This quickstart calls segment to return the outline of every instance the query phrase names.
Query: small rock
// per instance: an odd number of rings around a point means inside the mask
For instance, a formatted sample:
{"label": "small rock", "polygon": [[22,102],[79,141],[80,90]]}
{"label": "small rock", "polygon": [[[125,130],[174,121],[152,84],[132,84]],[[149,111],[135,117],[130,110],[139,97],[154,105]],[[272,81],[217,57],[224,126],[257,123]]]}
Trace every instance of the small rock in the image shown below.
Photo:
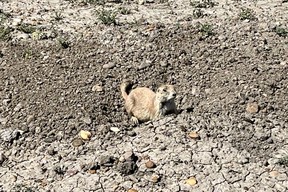
{"label": "small rock", "polygon": [[90,139],[92,134],[88,131],[81,130],[79,134],[82,139],[85,140],[89,140]]}
{"label": "small rock", "polygon": [[87,172],[91,174],[95,174],[97,172],[94,168],[93,170],[88,170]]}
{"label": "small rock", "polygon": [[197,132],[193,131],[189,133],[189,137],[193,139],[199,139],[200,138]]}
{"label": "small rock", "polygon": [[81,120],[85,123],[87,124],[91,124],[92,122],[91,118],[88,116],[84,116],[86,117],[82,117]]}
{"label": "small rock", "polygon": [[246,109],[247,112],[250,113],[257,113],[259,111],[259,107],[257,103],[248,103]]}
{"label": "small rock", "polygon": [[156,166],[156,164],[152,161],[150,160],[146,162],[145,165],[147,168],[155,168]]}
{"label": "small rock", "polygon": [[117,65],[114,63],[107,63],[109,64],[104,64],[103,67],[105,69],[110,69],[115,67]]}
{"label": "small rock", "polygon": [[142,5],[147,1],[144,0],[138,0],[138,4]]}
{"label": "small rock", "polygon": [[276,177],[280,174],[279,173],[278,171],[271,171],[269,174],[270,176],[275,178]]}
{"label": "small rock", "polygon": [[148,67],[151,66],[152,62],[150,60],[146,60],[146,62],[139,65],[138,68],[140,70]]}
{"label": "small rock", "polygon": [[168,63],[164,61],[161,61],[160,64],[160,66],[165,67],[169,66],[168,65]]}
{"label": "small rock", "polygon": [[72,142],[72,144],[74,147],[78,147],[84,144],[84,142],[79,138],[74,139]]}
{"label": "small rock", "polygon": [[134,131],[128,131],[127,134],[129,136],[134,137],[138,134]]}
{"label": "small rock", "polygon": [[151,180],[153,183],[156,183],[160,181],[160,176],[156,175],[152,175]]}
{"label": "small rock", "polygon": [[127,191],[128,192],[138,192],[138,190],[132,188]]}
{"label": "small rock", "polygon": [[40,127],[36,127],[35,129],[35,133],[38,134],[41,132],[41,128]]}
{"label": "small rock", "polygon": [[4,125],[7,123],[8,119],[6,118],[1,118],[0,116],[0,122],[3,126]]}
{"label": "small rock", "polygon": [[126,161],[132,161],[136,162],[138,159],[138,158],[132,151],[128,151],[124,153],[119,159],[119,161],[123,162]]}
{"label": "small rock", "polygon": [[92,91],[95,92],[102,92],[103,91],[103,87],[97,84],[98,85],[94,85],[92,88]]}
{"label": "small rock", "polygon": [[17,112],[23,107],[22,104],[23,103],[19,103],[15,106],[14,111]]}
{"label": "small rock", "polygon": [[0,134],[0,138],[4,141],[7,142],[11,142],[19,137],[19,134],[20,136],[23,132],[23,131],[16,129],[17,130],[9,129],[4,129],[6,130],[1,130]]}
{"label": "small rock", "polygon": [[18,18],[14,18],[16,19],[13,19],[12,24],[12,26],[17,26],[21,24],[22,20],[23,19]]}
{"label": "small rock", "polygon": [[8,106],[8,105],[11,101],[11,99],[4,99],[2,102],[4,106]]}
{"label": "small rock", "polygon": [[116,133],[120,131],[120,129],[116,127],[111,127],[110,130]]}
{"label": "small rock", "polygon": [[135,173],[138,169],[138,168],[137,164],[133,161],[128,161],[124,162],[122,164],[122,162],[118,164],[118,168],[119,172],[125,175],[129,175]]}
{"label": "small rock", "polygon": [[21,39],[25,40],[29,38],[29,35],[25,33],[20,33],[22,34],[18,34],[16,37],[16,39],[21,40]]}
{"label": "small rock", "polygon": [[109,156],[103,155],[105,156],[101,156],[99,162],[101,166],[110,167],[112,167],[115,161],[114,157],[110,156]]}
{"label": "small rock", "polygon": [[47,153],[52,156],[56,154],[57,152],[53,149],[49,149],[48,148]]}
{"label": "small rock", "polygon": [[189,184],[191,186],[193,186],[197,184],[196,178],[194,177],[192,177],[188,179],[187,178],[186,183]]}
{"label": "small rock", "polygon": [[29,115],[27,118],[27,124],[28,124],[34,120],[35,116],[33,115]]}

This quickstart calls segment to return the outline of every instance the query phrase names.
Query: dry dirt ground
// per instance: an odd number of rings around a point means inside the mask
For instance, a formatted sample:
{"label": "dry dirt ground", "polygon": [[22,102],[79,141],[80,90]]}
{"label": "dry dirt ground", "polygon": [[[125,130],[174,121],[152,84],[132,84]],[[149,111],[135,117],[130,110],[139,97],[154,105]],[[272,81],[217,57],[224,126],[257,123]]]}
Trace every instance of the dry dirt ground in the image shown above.
{"label": "dry dirt ground", "polygon": [[[166,192],[190,191],[197,192],[243,192],[283,192],[288,190],[287,168],[288,164],[288,25],[288,0],[258,0],[253,1],[229,0],[200,1],[172,0],[113,1],[89,0],[84,1],[62,0],[0,0],[0,191],[102,191],[108,192],[113,191]],[[153,89],[165,82],[175,84],[178,93],[176,102],[181,114],[167,116],[158,121],[148,122],[135,127],[130,126],[119,91],[119,84],[125,78],[131,78],[137,86],[147,86]],[[81,130],[91,131],[92,137],[87,141],[81,140],[78,134]],[[146,164],[150,160],[156,164],[152,167]]]}

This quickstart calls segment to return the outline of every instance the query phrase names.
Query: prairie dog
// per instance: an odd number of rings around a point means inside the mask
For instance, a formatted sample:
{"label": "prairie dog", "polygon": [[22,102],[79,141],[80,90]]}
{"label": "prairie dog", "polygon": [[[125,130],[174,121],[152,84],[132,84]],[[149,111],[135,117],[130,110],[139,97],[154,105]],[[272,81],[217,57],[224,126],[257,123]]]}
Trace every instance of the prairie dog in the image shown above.
{"label": "prairie dog", "polygon": [[[170,113],[177,113],[176,106],[174,100],[176,96],[176,93],[173,85],[166,84],[162,85],[157,89],[156,93],[148,88],[144,87],[138,87],[132,90],[131,91],[132,86],[131,82],[125,79],[120,86],[121,94],[125,101],[125,108],[133,124],[137,124],[140,122],[145,122],[151,120],[153,120]],[[129,90],[131,90],[130,92],[129,94]]]}

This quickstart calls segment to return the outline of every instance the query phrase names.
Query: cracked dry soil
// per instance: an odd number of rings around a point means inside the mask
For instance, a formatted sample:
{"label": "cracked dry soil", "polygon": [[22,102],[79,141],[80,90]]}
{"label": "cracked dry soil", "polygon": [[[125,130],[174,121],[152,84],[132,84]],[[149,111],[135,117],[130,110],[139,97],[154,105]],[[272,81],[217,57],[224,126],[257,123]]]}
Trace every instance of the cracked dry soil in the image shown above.
{"label": "cracked dry soil", "polygon": [[[11,38],[0,41],[0,191],[129,191],[172,191],[199,191],[212,192],[249,191],[253,192],[268,191],[275,192],[288,190],[287,166],[288,152],[287,120],[288,102],[288,38],[275,33],[275,26],[282,24],[287,30],[287,3],[264,1],[253,3],[234,1],[221,1],[213,7],[199,9],[204,13],[200,19],[191,14],[195,9],[186,1],[170,1],[169,7],[164,1],[150,1],[140,5],[134,1],[122,5],[135,10],[130,15],[137,21],[129,23],[129,16],[117,15],[118,25],[107,25],[90,22],[82,29],[74,23],[59,22],[54,31],[57,35],[43,39],[33,39],[33,34],[25,34],[12,24]],[[181,114],[167,116],[158,121],[148,122],[135,127],[130,126],[120,95],[119,86],[123,78],[130,78],[135,82],[135,86],[147,86],[154,90],[162,83],[171,83],[175,85],[178,93],[176,102]],[[2,2],[3,12],[10,13],[11,23],[23,13],[15,11],[16,1]],[[101,5],[78,4],[73,1],[64,1],[61,5],[69,7],[69,11],[74,10],[93,10]],[[250,5],[255,12],[256,20],[242,20],[235,16],[244,7]],[[81,129],[92,132],[92,139],[83,142],[78,135]],[[166,16],[159,17],[149,14],[149,10],[159,11]],[[62,31],[63,24],[71,25],[74,30]],[[11,139],[5,139],[5,134],[18,130]],[[189,185],[186,180],[192,177],[196,179],[196,185]],[[68,42],[67,46],[60,45],[60,38]],[[119,4],[111,1],[108,7],[119,6]],[[197,133],[198,138],[190,138],[191,132]],[[202,27],[211,23],[212,29]],[[45,8],[47,15],[53,9]],[[147,166],[149,159],[155,164]],[[169,12],[174,7],[173,13]]]}

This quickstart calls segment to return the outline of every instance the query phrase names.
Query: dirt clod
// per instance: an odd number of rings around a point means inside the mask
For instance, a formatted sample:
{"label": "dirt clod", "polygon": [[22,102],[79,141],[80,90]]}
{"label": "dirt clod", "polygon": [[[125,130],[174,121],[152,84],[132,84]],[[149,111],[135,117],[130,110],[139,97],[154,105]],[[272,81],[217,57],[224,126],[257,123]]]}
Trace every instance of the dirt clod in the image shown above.
{"label": "dirt clod", "polygon": [[156,164],[152,161],[150,160],[146,162],[145,165],[147,168],[155,168],[156,166]]}

